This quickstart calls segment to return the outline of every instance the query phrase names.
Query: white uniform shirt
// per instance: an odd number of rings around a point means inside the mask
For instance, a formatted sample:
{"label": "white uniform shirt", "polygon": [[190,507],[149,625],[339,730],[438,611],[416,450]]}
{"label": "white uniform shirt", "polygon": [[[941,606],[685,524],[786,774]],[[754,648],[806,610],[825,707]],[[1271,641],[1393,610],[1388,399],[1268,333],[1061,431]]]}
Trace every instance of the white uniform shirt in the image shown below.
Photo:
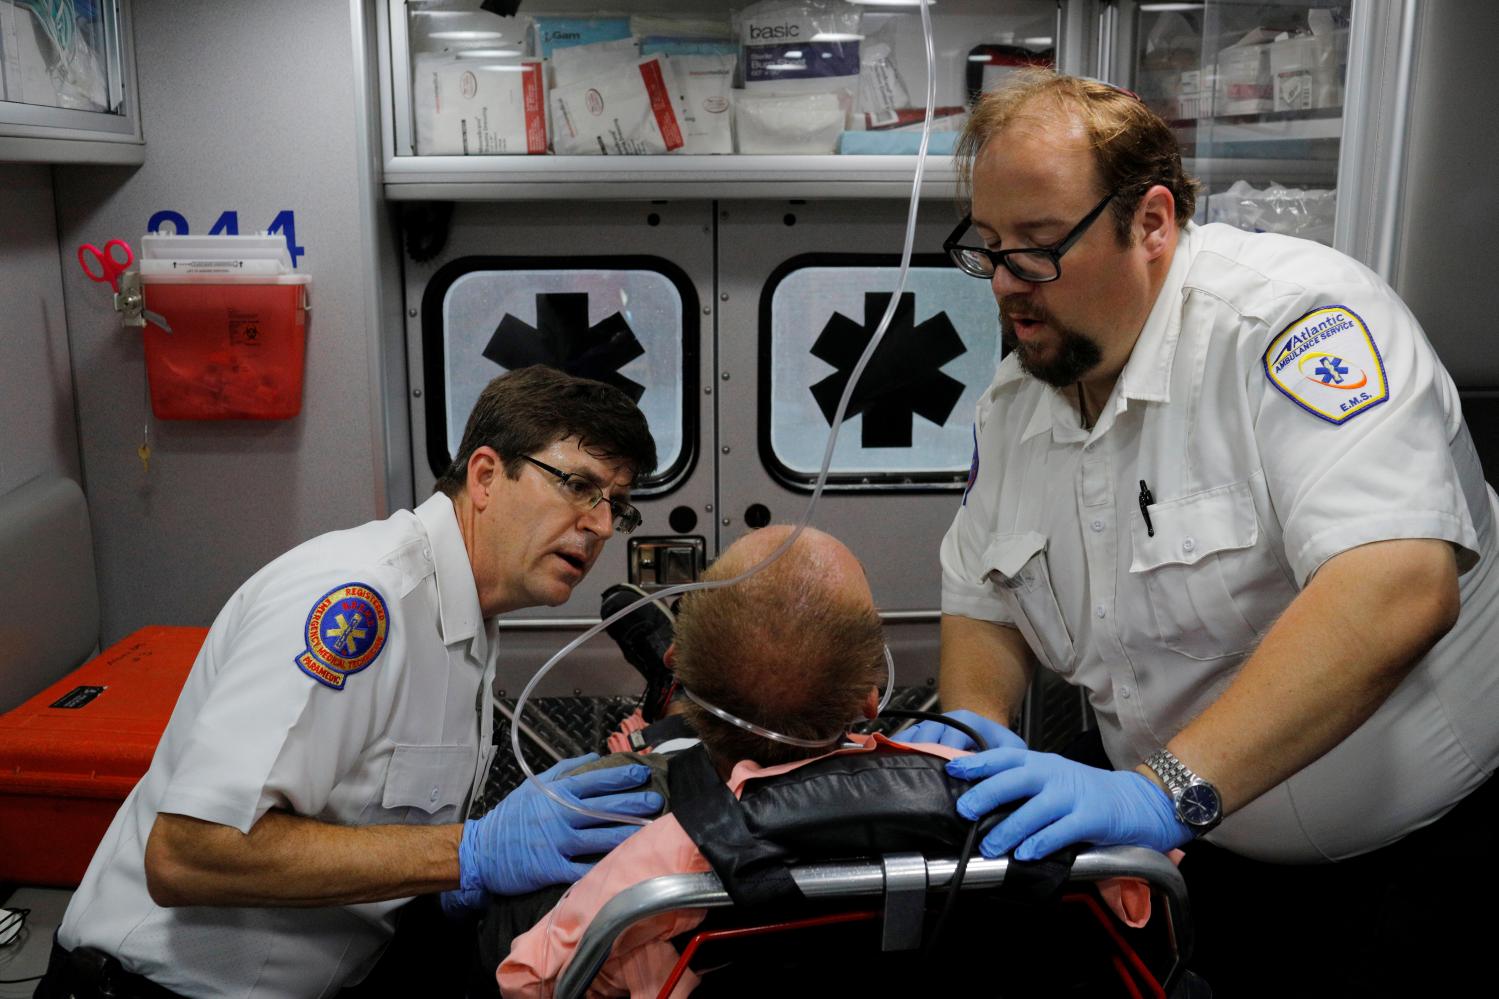
{"label": "white uniform shirt", "polygon": [[[1361,544],[1396,538],[1443,538],[1459,551],[1461,618],[1369,720],[1332,751],[1228,817],[1209,839],[1248,856],[1289,863],[1339,859],[1379,847],[1438,817],[1492,772],[1499,757],[1499,575],[1494,572],[1496,494],[1485,484],[1452,384],[1414,318],[1389,288],[1360,264],[1312,242],[1211,225],[1184,231],[1163,288],[1094,429],[1083,430],[1072,397],[1024,374],[1010,355],[976,409],[977,474],[942,545],[943,612],[1016,626],[1042,664],[1086,689],[1112,762],[1133,768],[1216,700],[1284,608],[1326,559]],[[1331,621],[1305,656],[1344,640]],[[1152,495],[1149,532],[1140,504],[1142,479]]]}
{"label": "white uniform shirt", "polygon": [[[118,957],[126,967],[186,996],[327,996],[363,978],[392,932],[395,912],[406,900],[320,908],[158,908],[146,893],[144,847],[158,812],[177,813],[247,831],[271,808],[341,825],[460,823],[492,757],[490,691],[496,650],[494,625],[482,617],[473,576],[450,499],[438,493],[414,511],[314,539],[272,562],[240,587],[217,618],[188,679],[148,771],[117,813],[68,909],[58,936],[64,947],[93,946]],[[378,596],[359,605],[362,629],[353,650],[367,652],[379,636],[367,613],[378,602],[388,614],[383,647],[362,669],[342,675],[310,663],[322,681],[300,666],[322,598],[351,584]],[[342,624],[323,625],[331,643]]]}

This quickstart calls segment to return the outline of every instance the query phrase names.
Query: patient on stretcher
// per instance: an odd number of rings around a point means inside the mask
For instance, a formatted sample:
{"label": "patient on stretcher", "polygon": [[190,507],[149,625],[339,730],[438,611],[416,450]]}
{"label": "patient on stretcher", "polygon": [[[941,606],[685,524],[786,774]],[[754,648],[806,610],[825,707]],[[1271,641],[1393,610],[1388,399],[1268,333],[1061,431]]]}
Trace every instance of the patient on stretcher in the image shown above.
{"label": "patient on stretcher", "polygon": [[[941,761],[962,753],[939,745],[902,746],[879,737],[849,736],[848,726],[876,713],[879,685],[885,678],[884,640],[868,584],[858,561],[845,546],[827,534],[809,528],[777,562],[739,585],[687,594],[678,610],[674,643],[667,658],[686,697],[679,700],[687,721],[700,736],[714,774],[738,797],[749,782],[794,771],[825,757],[879,753],[924,754]],[[705,872],[714,868],[674,814],[653,821],[606,857],[533,926],[515,939],[496,976],[505,997],[549,996],[594,915],[606,902],[628,887],[663,874]],[[679,958],[673,939],[701,924],[706,912],[700,909],[672,912],[641,920],[624,933],[590,988],[589,995],[655,996]],[[790,528],[770,527],[741,538],[707,571],[708,578],[730,578],[762,559],[784,540]],[[723,719],[706,705],[784,738],[769,738]],[[689,969],[673,991],[674,996],[688,995],[700,980]],[[1129,898],[1132,908],[1149,907],[1142,887]]]}

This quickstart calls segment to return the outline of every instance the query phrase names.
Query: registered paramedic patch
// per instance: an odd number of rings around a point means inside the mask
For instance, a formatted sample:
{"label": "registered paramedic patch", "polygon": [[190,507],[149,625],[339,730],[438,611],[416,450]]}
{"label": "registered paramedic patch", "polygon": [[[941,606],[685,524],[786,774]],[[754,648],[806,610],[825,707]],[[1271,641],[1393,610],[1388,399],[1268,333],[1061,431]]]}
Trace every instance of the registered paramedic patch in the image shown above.
{"label": "registered paramedic patch", "polygon": [[1340,424],[1388,399],[1389,389],[1382,357],[1363,319],[1345,306],[1329,306],[1310,312],[1289,325],[1271,342],[1262,359],[1271,384],[1300,407],[1332,424]]}
{"label": "registered paramedic patch", "polygon": [[363,583],[349,583],[331,590],[316,602],[308,616],[304,631],[305,649],[294,659],[301,670],[319,682],[333,689],[343,689],[347,675],[366,669],[378,656],[386,643],[389,625],[386,603],[378,592]]}

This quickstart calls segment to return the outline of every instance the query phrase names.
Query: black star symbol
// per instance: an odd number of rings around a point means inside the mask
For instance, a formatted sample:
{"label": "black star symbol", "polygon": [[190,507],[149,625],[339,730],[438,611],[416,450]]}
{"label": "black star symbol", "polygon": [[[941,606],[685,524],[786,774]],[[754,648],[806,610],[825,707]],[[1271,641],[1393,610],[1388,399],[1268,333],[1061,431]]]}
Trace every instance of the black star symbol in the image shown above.
{"label": "black star symbol", "polygon": [[593,326],[588,325],[588,293],[549,293],[536,295],[537,327],[532,326],[510,314],[504,316],[482,353],[484,357],[510,370],[538,364],[548,365],[572,375],[601,381],[624,391],[635,403],[645,392],[644,386],[618,373],[620,367],[646,352],[622,315],[617,311]]}
{"label": "black star symbol", "polygon": [[[890,325],[854,390],[844,420],[863,413],[861,444],[865,447],[910,447],[914,413],[941,427],[965,390],[963,384],[938,369],[967,350],[946,314],[940,313],[913,327],[915,295],[903,293]],[[862,325],[836,312],[819,335],[810,353],[839,369],[811,387],[811,391],[830,426],[839,400],[854,365],[873,336],[890,299],[890,294],[871,292],[865,295],[865,321]]]}

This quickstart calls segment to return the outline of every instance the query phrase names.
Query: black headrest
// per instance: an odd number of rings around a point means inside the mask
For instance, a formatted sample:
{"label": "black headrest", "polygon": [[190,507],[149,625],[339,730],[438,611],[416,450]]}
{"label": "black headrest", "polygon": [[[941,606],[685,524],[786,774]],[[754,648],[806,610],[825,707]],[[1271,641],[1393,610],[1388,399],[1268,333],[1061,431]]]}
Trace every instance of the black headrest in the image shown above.
{"label": "black headrest", "polygon": [[[780,775],[748,781],[738,801],[718,777],[702,745],[673,756],[669,771],[672,812],[706,858],[737,905],[785,901],[800,894],[789,874],[790,863],[909,851],[951,856],[962,849],[970,826],[956,814],[955,802],[969,785],[948,775],[942,758],[883,745],[873,751],[827,757]],[[1003,810],[987,815],[980,824],[983,832],[1009,813]]]}

